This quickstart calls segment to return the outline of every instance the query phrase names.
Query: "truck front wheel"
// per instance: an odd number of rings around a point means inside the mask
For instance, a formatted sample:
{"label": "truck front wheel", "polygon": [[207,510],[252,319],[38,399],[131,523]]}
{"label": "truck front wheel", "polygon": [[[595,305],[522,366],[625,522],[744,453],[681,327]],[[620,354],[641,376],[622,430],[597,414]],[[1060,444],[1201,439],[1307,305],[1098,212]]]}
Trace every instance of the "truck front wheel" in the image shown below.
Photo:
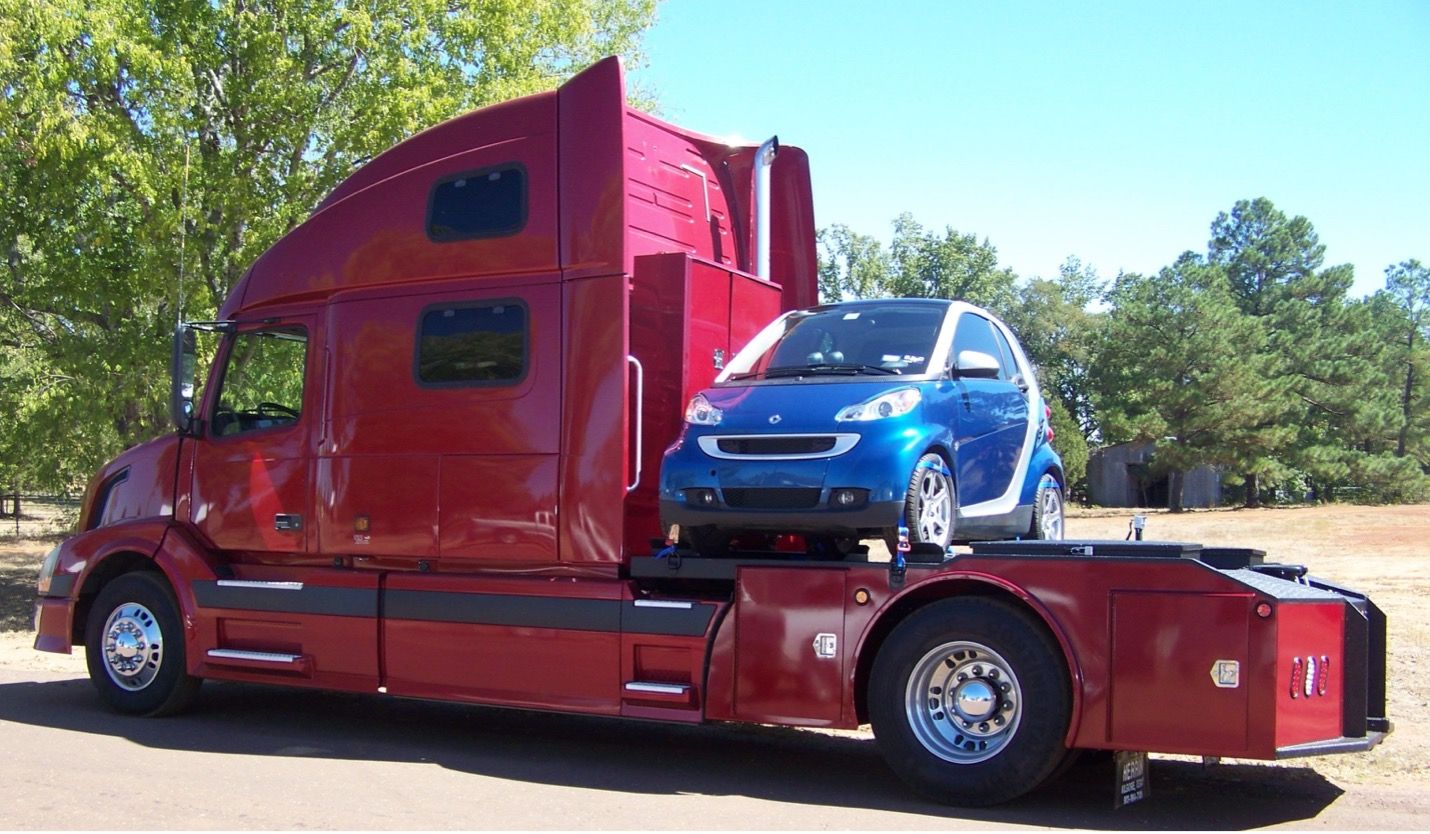
{"label": "truck front wheel", "polygon": [[1049,634],[1026,613],[1000,601],[982,598],[960,598],[931,603],[898,625],[880,649],[871,672],[869,696],[870,719],[882,753],[893,770],[921,794],[943,803],[978,806],[1001,803],[1033,790],[1051,774],[1067,753],[1063,741],[1070,720],[1071,700],[1064,658]]}
{"label": "truck front wheel", "polygon": [[179,711],[191,702],[202,680],[188,675],[185,665],[185,641],[176,601],[164,580],[153,573],[134,572],[116,578],[101,590],[91,611],[86,630],[86,660],[91,681],[110,707],[121,713],[157,716]]}

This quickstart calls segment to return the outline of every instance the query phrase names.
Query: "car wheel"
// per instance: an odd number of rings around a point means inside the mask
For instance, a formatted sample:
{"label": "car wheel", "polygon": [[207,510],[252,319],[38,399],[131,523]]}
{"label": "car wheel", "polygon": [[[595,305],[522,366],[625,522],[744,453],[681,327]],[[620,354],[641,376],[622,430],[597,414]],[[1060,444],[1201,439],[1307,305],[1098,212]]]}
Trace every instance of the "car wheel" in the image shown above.
{"label": "car wheel", "polygon": [[[952,543],[957,504],[954,484],[946,463],[942,457],[934,453],[926,453],[920,458],[913,471],[906,492],[901,522],[908,530],[910,544],[926,543],[945,548]],[[896,551],[898,539],[897,530],[888,530],[885,536],[891,555]]]}
{"label": "car wheel", "polygon": [[164,579],[149,572],[136,572],[118,577],[102,589],[92,607],[86,629],[86,660],[91,681],[107,704],[118,712],[154,716],[179,712],[192,701],[202,680],[187,674],[184,635],[176,601]]}
{"label": "car wheel", "polygon": [[978,806],[1005,802],[1037,788],[1069,755],[1063,743],[1072,710],[1065,659],[1047,632],[1026,613],[998,600],[962,597],[933,603],[915,612],[897,626],[880,649],[871,672],[868,700],[872,726],[881,750],[892,770],[921,794],[944,803]]}
{"label": "car wheel", "polygon": [[1028,539],[1061,540],[1065,538],[1065,508],[1062,490],[1054,479],[1049,475],[1044,477],[1036,491],[1033,506],[1033,517]]}

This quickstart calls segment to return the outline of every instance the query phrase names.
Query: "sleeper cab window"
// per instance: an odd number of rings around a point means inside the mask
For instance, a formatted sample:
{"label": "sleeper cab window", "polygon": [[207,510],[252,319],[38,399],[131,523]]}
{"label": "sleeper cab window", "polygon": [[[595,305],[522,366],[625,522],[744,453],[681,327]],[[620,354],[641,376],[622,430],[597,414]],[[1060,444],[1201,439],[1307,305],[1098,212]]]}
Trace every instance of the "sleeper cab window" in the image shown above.
{"label": "sleeper cab window", "polygon": [[415,371],[418,383],[428,386],[489,386],[510,385],[520,382],[527,373],[527,308],[514,298],[495,302],[446,304],[429,307],[421,313]]}
{"label": "sleeper cab window", "polygon": [[464,173],[444,178],[433,186],[429,199],[426,228],[427,236],[436,243],[512,235],[525,225],[527,210],[527,178],[525,168],[515,162],[503,165]]}

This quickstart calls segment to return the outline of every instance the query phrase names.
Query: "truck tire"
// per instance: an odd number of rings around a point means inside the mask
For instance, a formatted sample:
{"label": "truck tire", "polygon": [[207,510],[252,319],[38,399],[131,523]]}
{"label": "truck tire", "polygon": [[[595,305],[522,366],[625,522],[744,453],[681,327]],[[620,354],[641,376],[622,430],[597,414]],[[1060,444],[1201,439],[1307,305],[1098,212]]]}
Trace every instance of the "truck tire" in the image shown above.
{"label": "truck tire", "polygon": [[158,716],[180,711],[191,703],[202,681],[187,674],[184,634],[174,595],[162,576],[143,571],[124,574],[102,588],[91,610],[86,629],[86,658],[90,679],[106,703],[117,712],[139,715]]}
{"label": "truck tire", "polygon": [[898,625],[880,648],[871,673],[868,696],[869,714],[880,749],[892,770],[922,795],[943,803],[968,806],[992,805],[1016,798],[1043,784],[1068,754],[1063,742],[1070,722],[1071,698],[1066,661],[1053,639],[1029,614],[1003,602],[984,598],[957,598],[928,604]]}
{"label": "truck tire", "polygon": [[1027,538],[1043,540],[1062,540],[1065,536],[1065,501],[1061,488],[1051,475],[1045,475],[1035,493],[1031,527]]}

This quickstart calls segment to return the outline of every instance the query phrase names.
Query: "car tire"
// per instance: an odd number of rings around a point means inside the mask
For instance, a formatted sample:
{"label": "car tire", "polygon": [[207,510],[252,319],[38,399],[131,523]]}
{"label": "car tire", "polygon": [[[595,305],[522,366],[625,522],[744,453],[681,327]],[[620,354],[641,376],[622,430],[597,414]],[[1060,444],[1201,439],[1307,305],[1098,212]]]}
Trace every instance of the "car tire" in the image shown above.
{"label": "car tire", "polygon": [[1064,496],[1061,488],[1050,473],[1043,477],[1035,493],[1031,526],[1027,538],[1043,540],[1062,540],[1065,536],[1065,505]]}
{"label": "car tire", "polygon": [[1005,802],[1033,790],[1049,778],[1069,755],[1064,743],[1071,715],[1071,693],[1065,659],[1051,636],[1032,616],[1008,603],[986,598],[955,598],[932,603],[913,613],[892,631],[874,659],[868,692],[869,716],[879,747],[891,769],[920,794],[946,804],[981,806]]}
{"label": "car tire", "polygon": [[166,581],[157,574],[142,571],[122,575],[105,586],[97,596],[87,621],[85,645],[89,677],[106,704],[118,712],[137,715],[157,716],[175,713],[191,704],[203,680],[187,674],[185,636],[176,600]]}
{"label": "car tire", "polygon": [[[945,548],[953,542],[957,505],[957,496],[954,484],[946,462],[940,455],[931,452],[923,455],[916,464],[907,487],[900,522],[908,531],[910,544],[931,544]],[[885,532],[886,542],[892,557],[897,549],[898,529],[890,529]]]}

